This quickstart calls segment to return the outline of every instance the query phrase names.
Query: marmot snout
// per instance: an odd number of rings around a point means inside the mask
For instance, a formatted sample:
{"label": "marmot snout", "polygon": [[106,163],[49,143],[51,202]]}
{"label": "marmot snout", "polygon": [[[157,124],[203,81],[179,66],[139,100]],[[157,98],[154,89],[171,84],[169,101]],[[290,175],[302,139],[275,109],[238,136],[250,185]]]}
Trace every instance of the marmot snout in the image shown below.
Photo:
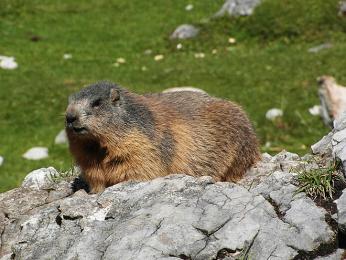
{"label": "marmot snout", "polygon": [[68,107],[66,111],[66,129],[70,145],[70,150],[76,161],[82,170],[83,176],[89,185],[91,192],[98,192],[111,185],[128,180],[138,180],[143,181],[170,174],[181,173],[196,176],[210,175],[217,181],[235,181],[242,177],[246,170],[254,164],[260,157],[256,135],[246,115],[240,107],[231,102],[211,97],[206,94],[188,91],[142,95],[138,95],[111,83],[100,82],[87,87],[70,97]]}

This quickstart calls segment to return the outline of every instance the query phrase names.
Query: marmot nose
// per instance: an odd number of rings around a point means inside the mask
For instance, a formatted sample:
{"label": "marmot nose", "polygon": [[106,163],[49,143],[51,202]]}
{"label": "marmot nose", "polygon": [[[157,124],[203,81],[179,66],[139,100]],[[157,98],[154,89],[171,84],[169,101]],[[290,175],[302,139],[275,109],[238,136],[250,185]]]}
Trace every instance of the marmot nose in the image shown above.
{"label": "marmot nose", "polygon": [[66,122],[69,123],[74,123],[72,122],[76,121],[77,117],[76,115],[71,113],[67,113],[66,116]]}

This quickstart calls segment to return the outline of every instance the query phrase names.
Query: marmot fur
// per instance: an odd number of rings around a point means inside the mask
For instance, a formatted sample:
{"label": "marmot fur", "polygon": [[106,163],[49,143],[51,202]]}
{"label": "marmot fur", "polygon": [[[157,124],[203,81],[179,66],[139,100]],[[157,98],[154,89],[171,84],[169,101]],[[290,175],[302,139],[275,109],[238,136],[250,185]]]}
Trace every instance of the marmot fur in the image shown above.
{"label": "marmot fur", "polygon": [[237,105],[231,102],[208,96],[207,94],[189,91],[142,95],[135,94],[115,84],[104,82],[100,82],[83,89],[69,98],[69,104],[66,111],[66,129],[71,152],[76,162],[81,168],[83,177],[88,184],[91,192],[96,193],[102,191],[106,187],[128,180],[136,180],[143,181],[170,174],[176,174],[181,173],[196,176],[209,175],[217,181],[236,181],[242,177],[248,168],[252,166],[260,157],[257,138],[249,120],[243,110]]}

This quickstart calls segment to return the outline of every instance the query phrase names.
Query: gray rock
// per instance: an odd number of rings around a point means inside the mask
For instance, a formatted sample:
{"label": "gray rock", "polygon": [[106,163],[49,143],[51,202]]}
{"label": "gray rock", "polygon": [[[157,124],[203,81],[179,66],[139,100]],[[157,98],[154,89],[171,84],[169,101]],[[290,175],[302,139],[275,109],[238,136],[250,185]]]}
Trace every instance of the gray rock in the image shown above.
{"label": "gray rock", "polygon": [[346,1],[340,1],[339,4],[339,15],[341,16],[345,16],[346,14]]}
{"label": "gray rock", "polygon": [[264,178],[269,174],[270,174],[274,172],[280,168],[279,164],[270,162],[266,162],[262,161],[257,163],[254,167],[250,168],[246,173],[243,179],[238,182],[241,185],[248,189],[259,184],[262,180]]}
{"label": "gray rock", "polygon": [[44,147],[35,147],[30,149],[25,153],[23,154],[23,158],[30,160],[39,160],[44,159],[48,157],[48,148]]}
{"label": "gray rock", "polygon": [[215,15],[216,17],[225,16],[223,15],[236,16],[247,16],[252,14],[254,10],[262,1],[260,0],[226,0],[222,7]]}
{"label": "gray rock", "polygon": [[29,173],[24,179],[22,183],[22,187],[26,188],[35,189],[37,190],[49,187],[53,182],[52,183],[52,178],[53,176],[57,176],[60,174],[53,167],[49,167],[47,168],[43,168],[35,170]]}
{"label": "gray rock", "polygon": [[332,154],[332,138],[333,134],[331,131],[329,134],[325,136],[319,141],[313,145],[312,144],[311,149],[313,154],[326,155],[331,156]]}
{"label": "gray rock", "polygon": [[272,156],[270,154],[266,153],[262,153],[262,161],[265,162],[270,162],[272,160]]}
{"label": "gray rock", "polygon": [[311,162],[303,161],[297,154],[288,152],[284,150],[283,151],[272,157],[272,158],[271,162],[276,164],[277,168],[275,169],[280,170],[286,172],[294,172],[296,173],[309,168],[310,167],[315,166],[315,162]]}
{"label": "gray rock", "polygon": [[293,242],[297,242],[301,245],[298,246],[304,251],[312,251],[318,248],[322,240],[325,244],[331,241],[335,236],[329,225],[325,222],[325,215],[328,213],[325,209],[317,207],[310,198],[304,197],[305,198],[296,199],[291,202],[290,209],[285,212],[284,221],[297,229],[299,238]]}
{"label": "gray rock", "polygon": [[313,53],[317,53],[321,51],[321,50],[328,49],[332,48],[334,46],[330,43],[325,43],[311,48],[307,50],[309,51],[307,52]]}
{"label": "gray rock", "polygon": [[330,114],[331,114],[328,107],[329,106],[328,103],[325,98],[326,94],[324,93],[326,93],[323,89],[319,89],[318,91],[319,99],[320,97],[321,107],[321,116],[325,125],[328,126],[330,126],[333,121],[333,119]]}
{"label": "gray rock", "polygon": [[346,128],[346,112],[344,112],[338,119],[334,120],[333,125],[334,127],[334,131],[338,131],[342,130]]}
{"label": "gray rock", "polygon": [[[333,157],[339,159],[342,163],[344,175],[346,172],[346,113],[343,113],[341,117],[334,121],[334,128],[332,132],[331,131],[332,136],[331,141],[332,151]],[[342,232],[346,234],[346,189],[345,189],[339,199],[336,200],[337,208],[337,221],[339,228]]]}
{"label": "gray rock", "polygon": [[243,179],[239,181],[239,184],[249,189],[254,187],[263,182],[263,176],[266,180],[267,176],[276,172],[290,172],[289,176],[293,176],[300,171],[314,168],[318,168],[318,166],[314,160],[307,160],[311,155],[304,156],[304,159],[299,157],[297,154],[291,153],[284,150],[283,151],[274,156],[272,156],[266,153],[262,154],[262,160],[255,165],[255,166],[248,170]]}
{"label": "gray rock", "polygon": [[300,160],[300,158],[297,154],[285,151],[284,149],[283,151],[282,151],[273,157],[271,161],[274,162],[293,161]]}
{"label": "gray rock", "polygon": [[[283,221],[293,227],[296,234],[297,240],[290,244],[294,249],[298,245],[295,243],[299,243],[299,247],[304,251],[312,251],[318,247],[321,241],[327,243],[333,239],[334,233],[325,221],[326,210],[323,209],[316,206],[312,200],[302,193],[297,193],[297,187],[292,184],[294,177],[291,173],[275,172],[256,187],[252,189],[252,192],[262,195],[264,197],[272,204]],[[316,226],[319,226],[318,230],[316,230]]]}
{"label": "gray rock", "polygon": [[296,194],[297,190],[296,186],[292,184],[294,181],[295,175],[291,173],[276,171],[269,177],[264,180],[257,186],[251,189],[254,193],[259,194],[263,196],[271,202],[282,215],[286,214],[288,210],[292,207],[292,203],[296,200],[306,197],[303,193]]}
{"label": "gray rock", "polygon": [[321,111],[322,111],[321,115],[324,122],[327,126],[332,126],[333,120],[338,120],[346,110],[346,87],[341,85],[337,83],[336,79],[334,77],[325,75],[318,78],[317,82],[319,86],[318,92],[321,104]]}
{"label": "gray rock", "polygon": [[314,106],[308,109],[309,113],[314,116],[322,116],[322,109],[321,105],[314,105]]}
{"label": "gray rock", "polygon": [[191,4],[187,4],[189,5],[185,6],[185,10],[188,11],[190,11],[195,7]]}
{"label": "gray rock", "polygon": [[0,167],[4,162],[4,157],[0,156]]}
{"label": "gray rock", "polygon": [[338,119],[334,121],[333,126],[334,124],[334,129],[327,135],[323,137],[320,141],[315,144],[311,146],[312,152],[315,154],[326,156],[327,158],[332,157],[338,159],[342,162],[343,168],[344,173],[346,173],[346,113],[343,113]]}
{"label": "gray rock", "polygon": [[340,197],[340,198],[335,201],[337,206],[337,220],[339,228],[343,233],[346,233],[346,189],[345,189]]}
{"label": "gray rock", "polygon": [[13,70],[17,68],[18,68],[18,66],[17,62],[16,62],[14,57],[11,57],[3,56],[1,54],[0,59],[0,68],[7,70]]}
{"label": "gray rock", "polygon": [[[346,128],[343,120],[335,123],[336,126],[334,130],[333,129],[333,134],[331,143],[332,147],[332,151],[334,158],[337,158],[342,162],[344,173],[346,173]],[[345,114],[343,114],[343,119],[345,119]]]}
{"label": "gray rock", "polygon": [[275,108],[271,108],[273,109],[269,109],[266,113],[266,115],[265,115],[267,119],[272,121],[279,117],[282,117],[283,115],[283,111],[281,109]]}
{"label": "gray rock", "polygon": [[61,130],[55,138],[55,144],[66,144],[68,142],[65,129],[64,129],[62,130]]}
{"label": "gray rock", "polygon": [[162,93],[167,93],[176,92],[187,91],[196,92],[206,94],[208,93],[203,90],[198,88],[197,88],[189,86],[186,86],[182,87],[174,87],[163,90]]}
{"label": "gray rock", "polygon": [[[72,195],[65,181],[47,190],[34,190],[21,188],[0,194],[0,231],[2,235],[0,257],[13,253],[14,259],[175,259],[186,257],[193,259],[218,259],[218,254],[225,250],[232,252],[246,251],[251,259],[291,259],[298,256],[302,252],[310,252],[325,244],[336,243],[334,234],[325,220],[326,211],[318,207],[303,194],[295,195],[294,176],[290,173],[277,172],[262,176],[262,182],[249,189],[245,188],[238,184],[219,182],[215,183],[211,177],[196,178],[183,175],[173,175],[146,182],[124,182],[108,188],[102,193],[89,195],[81,189]],[[53,192],[57,192],[60,196],[49,196]],[[284,156],[278,157],[295,158],[294,155]]]}
{"label": "gray rock", "polygon": [[184,24],[177,27],[170,37],[172,39],[185,39],[192,38],[197,36],[199,32],[199,28],[189,24]]}

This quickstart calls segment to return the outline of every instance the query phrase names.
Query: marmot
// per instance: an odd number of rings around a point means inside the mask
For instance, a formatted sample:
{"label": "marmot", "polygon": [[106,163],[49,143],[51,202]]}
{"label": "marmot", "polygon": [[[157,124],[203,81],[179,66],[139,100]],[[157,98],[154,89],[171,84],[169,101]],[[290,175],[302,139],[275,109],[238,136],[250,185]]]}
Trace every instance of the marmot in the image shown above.
{"label": "marmot", "polygon": [[70,150],[77,164],[82,169],[82,176],[88,184],[91,192],[96,193],[102,191],[106,187],[128,180],[136,180],[143,181],[166,175],[183,173],[194,176],[210,175],[217,181],[236,181],[242,177],[248,168],[252,166],[260,157],[257,138],[249,120],[243,110],[236,104],[201,93],[188,91],[140,95],[131,92],[115,84],[107,82],[99,82],[85,88],[69,97],[69,104],[66,111],[66,129]]}

